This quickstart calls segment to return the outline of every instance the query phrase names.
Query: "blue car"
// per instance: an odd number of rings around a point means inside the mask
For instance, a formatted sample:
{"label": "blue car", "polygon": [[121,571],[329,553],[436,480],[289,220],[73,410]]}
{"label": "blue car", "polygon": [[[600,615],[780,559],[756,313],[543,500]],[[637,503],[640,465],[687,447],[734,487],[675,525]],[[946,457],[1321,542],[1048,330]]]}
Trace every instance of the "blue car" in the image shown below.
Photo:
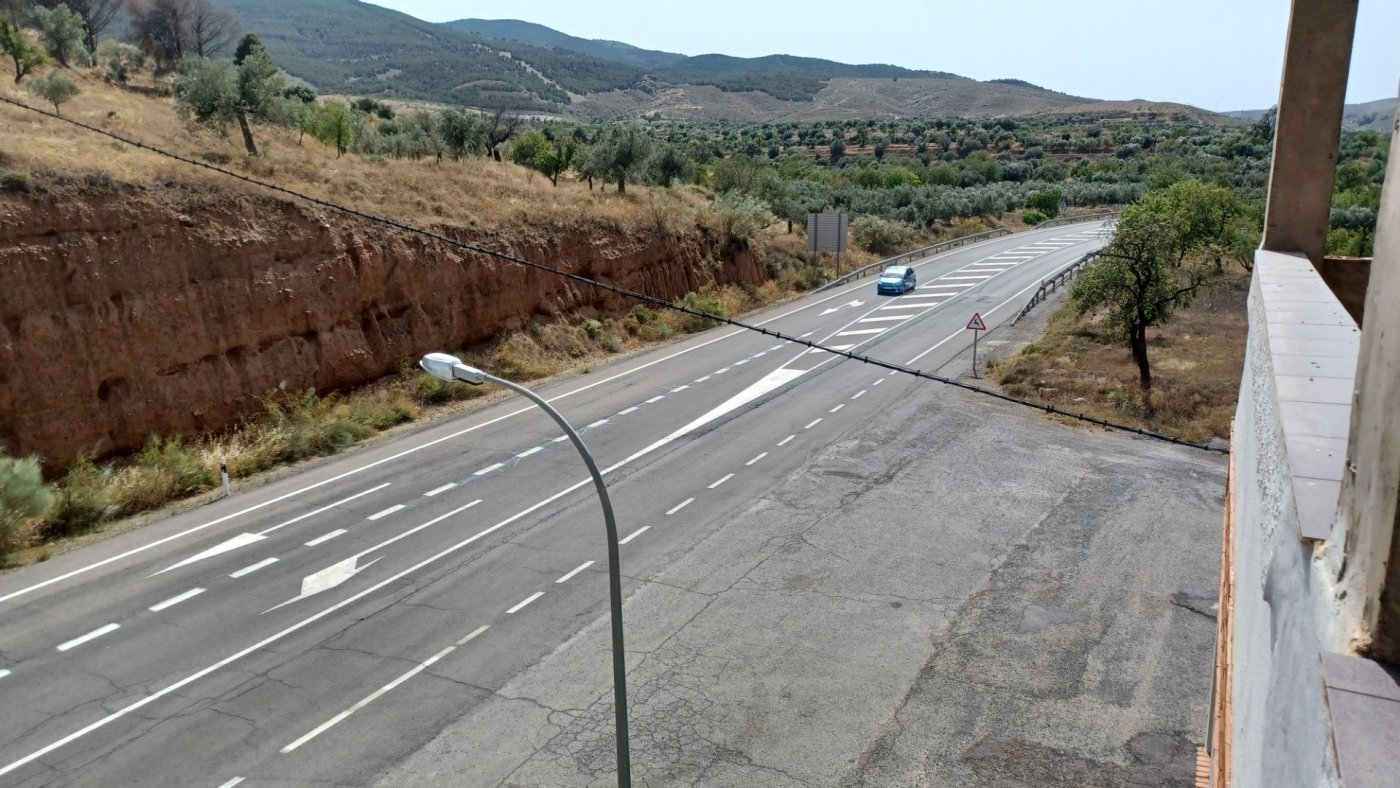
{"label": "blue car", "polygon": [[891,266],[880,273],[877,282],[877,294],[891,294],[900,295],[916,288],[917,284],[915,270],[910,266]]}

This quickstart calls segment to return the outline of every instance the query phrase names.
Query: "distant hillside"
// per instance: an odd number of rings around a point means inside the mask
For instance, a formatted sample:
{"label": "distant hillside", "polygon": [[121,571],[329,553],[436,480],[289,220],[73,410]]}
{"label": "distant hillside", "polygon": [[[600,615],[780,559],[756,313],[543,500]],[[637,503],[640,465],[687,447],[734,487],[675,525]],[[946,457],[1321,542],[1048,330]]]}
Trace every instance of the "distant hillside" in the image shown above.
{"label": "distant hillside", "polygon": [[646,69],[658,68],[686,59],[685,55],[643,49],[615,41],[585,39],[571,36],[542,25],[516,20],[461,19],[444,24],[448,27],[485,37],[508,41],[515,41],[534,46],[562,49],[602,59]]}
{"label": "distant hillside", "polygon": [[[1358,131],[1369,130],[1384,133],[1393,132],[1397,108],[1397,99],[1389,98],[1363,103],[1345,105],[1342,126],[1346,131]],[[1267,109],[1233,111],[1222,113],[1230,117],[1250,122],[1260,119]]]}
{"label": "distant hillside", "polygon": [[638,48],[624,43],[577,38],[538,24],[509,20],[466,19],[439,25],[356,0],[222,0],[247,30],[258,34],[286,71],[323,91],[597,119],[623,119],[645,117],[753,120],[875,117],[1024,115],[1089,104],[1092,100],[1054,92],[1015,78],[980,82],[945,72],[913,70],[886,64],[850,65],[827,60],[781,55],[746,59],[713,53],[694,57]]}

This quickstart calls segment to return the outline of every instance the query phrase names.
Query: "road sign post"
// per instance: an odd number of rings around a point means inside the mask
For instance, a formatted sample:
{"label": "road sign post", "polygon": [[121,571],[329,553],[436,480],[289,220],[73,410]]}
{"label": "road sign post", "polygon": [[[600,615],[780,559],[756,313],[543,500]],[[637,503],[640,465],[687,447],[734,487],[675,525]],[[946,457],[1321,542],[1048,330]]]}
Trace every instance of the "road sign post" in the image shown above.
{"label": "road sign post", "polygon": [[835,252],[837,278],[841,276],[841,253],[848,250],[848,222],[846,213],[808,213],[807,224],[809,252]]}
{"label": "road sign post", "polygon": [[986,326],[979,313],[975,313],[965,328],[974,332],[972,366],[972,374],[974,379],[979,377],[977,359],[977,343],[980,332],[986,330]]}

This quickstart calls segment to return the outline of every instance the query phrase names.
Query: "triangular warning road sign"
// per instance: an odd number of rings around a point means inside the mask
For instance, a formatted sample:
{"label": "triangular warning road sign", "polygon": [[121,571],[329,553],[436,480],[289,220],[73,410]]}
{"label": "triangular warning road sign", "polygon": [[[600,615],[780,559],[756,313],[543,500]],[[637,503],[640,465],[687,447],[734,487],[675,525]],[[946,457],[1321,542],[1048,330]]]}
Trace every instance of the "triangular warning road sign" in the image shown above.
{"label": "triangular warning road sign", "polygon": [[980,313],[975,313],[966,327],[967,330],[983,331],[987,330],[985,324],[980,316]]}

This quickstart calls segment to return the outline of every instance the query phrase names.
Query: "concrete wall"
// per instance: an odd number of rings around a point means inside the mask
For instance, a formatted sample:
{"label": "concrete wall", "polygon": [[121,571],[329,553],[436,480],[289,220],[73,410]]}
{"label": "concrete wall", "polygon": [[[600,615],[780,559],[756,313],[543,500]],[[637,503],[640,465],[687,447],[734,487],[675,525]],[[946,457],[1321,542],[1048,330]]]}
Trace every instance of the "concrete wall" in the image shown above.
{"label": "concrete wall", "polygon": [[1234,786],[1269,788],[1280,786],[1341,786],[1333,751],[1320,659],[1327,626],[1318,593],[1330,584],[1318,573],[1326,571],[1314,559],[1314,543],[1300,538],[1300,524],[1286,448],[1261,276],[1255,275],[1249,303],[1250,324],[1246,363],[1234,427],[1235,489],[1233,515],[1235,591],[1232,697],[1233,711],[1231,769]]}

